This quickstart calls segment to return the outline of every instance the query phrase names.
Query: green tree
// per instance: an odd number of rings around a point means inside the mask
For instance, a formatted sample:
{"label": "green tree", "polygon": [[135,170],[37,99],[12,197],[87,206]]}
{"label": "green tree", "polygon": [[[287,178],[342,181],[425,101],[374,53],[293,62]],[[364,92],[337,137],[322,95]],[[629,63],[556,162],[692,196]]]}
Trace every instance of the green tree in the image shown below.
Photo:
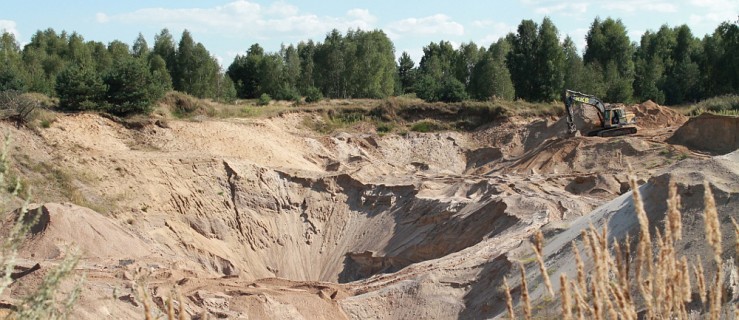
{"label": "green tree", "polygon": [[432,102],[440,100],[438,94],[441,87],[440,81],[431,75],[426,74],[422,74],[418,79],[415,90],[417,97],[429,102]]}
{"label": "green tree", "polygon": [[196,43],[188,30],[184,30],[175,55],[175,72],[172,76],[173,84],[174,89],[183,92],[202,98],[211,97],[216,97],[216,85],[218,81],[219,65],[206,49],[202,43]]}
{"label": "green tree", "polygon": [[108,51],[107,46],[101,42],[92,41],[87,43],[87,45],[91,53],[91,54],[95,70],[99,73],[102,74],[106,72],[111,68],[113,63],[113,59]]}
{"label": "green tree", "polygon": [[149,54],[149,49],[147,41],[141,33],[139,33],[138,36],[134,42],[132,48],[132,53],[134,57],[141,58],[147,58]]}
{"label": "green tree", "polygon": [[22,64],[20,47],[13,34],[8,32],[3,32],[0,38],[0,91],[13,90],[20,91],[24,91],[27,89],[25,77],[25,70]]}
{"label": "green tree", "polygon": [[602,21],[597,17],[592,24],[586,36],[587,46],[583,58],[586,65],[597,65],[597,69],[602,70],[601,77],[595,86],[601,86],[604,90],[603,98],[607,101],[630,102],[633,96],[634,66],[633,58],[634,47],[630,41],[625,27],[621,21],[608,18]]}
{"label": "green tree", "polygon": [[237,92],[233,82],[230,77],[224,74],[220,74],[219,77],[220,81],[218,82],[217,91],[217,99],[224,102],[231,103],[235,101],[237,97]]}
{"label": "green tree", "polygon": [[507,39],[511,45],[511,50],[508,54],[507,59],[507,63],[515,89],[516,97],[524,99],[531,99],[536,96],[536,92],[537,88],[533,74],[536,74],[535,67],[536,67],[535,60],[537,52],[537,34],[538,26],[533,20],[523,20],[518,26],[516,34],[508,34]]}
{"label": "green tree", "polygon": [[56,92],[59,98],[59,105],[60,109],[69,111],[92,110],[99,110],[103,109],[103,99],[107,88],[100,76],[92,67],[79,64],[69,64],[57,77],[55,86]]}
{"label": "green tree", "polygon": [[171,77],[173,77],[175,73],[176,59],[175,55],[176,53],[176,48],[174,39],[168,29],[164,28],[160,32],[159,34],[155,35],[155,40],[153,48],[151,53],[157,54],[164,59],[166,63],[167,69]]}
{"label": "green tree", "polygon": [[536,49],[534,73],[532,76],[535,84],[535,89],[531,97],[534,101],[550,101],[559,99],[562,92],[561,90],[564,82],[564,52],[559,42],[559,38],[557,29],[549,18],[545,17],[540,25],[536,43]]}
{"label": "green tree", "polygon": [[563,42],[564,64],[563,89],[560,90],[560,94],[564,94],[564,89],[569,89],[578,91],[582,91],[585,85],[584,78],[584,68],[583,61],[578,52],[575,44],[568,35]]}
{"label": "green tree", "polygon": [[398,60],[398,75],[402,93],[411,93],[415,91],[416,74],[415,63],[407,52],[403,52]]}
{"label": "green tree", "polygon": [[317,87],[319,87],[324,95],[330,98],[347,98],[346,84],[344,76],[346,68],[344,52],[344,37],[338,30],[334,29],[326,37],[324,42],[317,45],[314,57],[314,63],[315,67],[314,74],[314,80]]}
{"label": "green tree", "polygon": [[316,47],[313,41],[309,40],[308,42],[300,42],[297,49],[300,60],[300,74],[298,82],[298,87],[299,91],[307,95],[307,90],[310,88],[315,88],[314,75],[315,64],[314,63],[314,56]]}
{"label": "green tree", "polygon": [[286,47],[282,45],[281,52],[281,56],[283,60],[283,65],[284,65],[282,77],[283,77],[283,91],[294,93],[299,96],[298,89],[298,83],[300,79],[301,69],[301,63],[298,51],[292,44]]}
{"label": "green tree", "polygon": [[163,96],[167,92],[173,89],[171,77],[166,67],[166,63],[162,57],[158,54],[150,54],[148,63],[149,65],[149,69],[153,81],[153,85],[158,92],[159,90],[158,96]]}
{"label": "green tree", "polygon": [[447,76],[442,82],[438,91],[438,100],[444,102],[460,102],[467,99],[468,97],[465,87],[465,85],[454,76]]}
{"label": "green tree", "polygon": [[394,93],[396,66],[394,60],[394,46],[384,32],[378,30],[366,32],[361,30],[349,33],[345,39],[346,43],[344,56],[346,60],[345,68],[348,72],[345,77],[347,96],[354,98],[386,98]]}
{"label": "green tree", "polygon": [[150,113],[152,104],[163,96],[163,92],[159,89],[150,72],[145,60],[131,57],[124,60],[116,61],[113,65],[112,69],[103,77],[103,82],[107,88],[105,97],[108,104],[108,111],[114,114],[121,115],[137,114],[141,113],[146,114]]}
{"label": "green tree", "polygon": [[236,87],[239,97],[244,98],[257,98],[262,92],[260,88],[260,64],[264,55],[264,51],[259,44],[255,43],[248,49],[246,56],[237,55],[232,63],[228,68],[227,73],[234,83]]}
{"label": "green tree", "polygon": [[478,100],[487,100],[493,98],[500,98],[508,100],[512,100],[515,96],[515,92],[509,71],[505,63],[505,58],[510,48],[508,42],[502,37],[498,42],[494,43],[490,47],[473,69],[468,90],[471,97]]}
{"label": "green tree", "polygon": [[453,72],[456,79],[458,80],[466,86],[469,85],[471,73],[474,67],[484,54],[486,49],[480,48],[473,42],[462,43],[454,56],[452,63]]}
{"label": "green tree", "polygon": [[128,44],[118,40],[114,40],[108,44],[108,51],[113,62],[125,60],[131,57],[130,49]]}

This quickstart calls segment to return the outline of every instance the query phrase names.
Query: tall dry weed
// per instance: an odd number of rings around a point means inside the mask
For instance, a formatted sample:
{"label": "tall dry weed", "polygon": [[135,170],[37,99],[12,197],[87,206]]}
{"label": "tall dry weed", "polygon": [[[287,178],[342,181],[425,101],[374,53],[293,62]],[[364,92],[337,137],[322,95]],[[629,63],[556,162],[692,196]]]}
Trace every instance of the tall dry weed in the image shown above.
{"label": "tall dry weed", "polygon": [[[704,206],[705,238],[712,250],[713,269],[705,270],[700,256],[692,265],[685,256],[678,256],[676,248],[682,237],[682,219],[680,211],[680,199],[675,182],[670,182],[668,191],[667,208],[663,232],[658,231],[652,235],[641,195],[633,175],[629,180],[633,191],[634,204],[640,232],[634,260],[630,256],[631,249],[629,236],[622,242],[608,243],[608,231],[605,226],[600,232],[592,226],[582,231],[581,238],[584,250],[591,259],[592,269],[589,281],[586,281],[587,270],[577,243],[573,241],[572,246],[577,271],[576,280],[570,281],[565,273],[560,275],[559,299],[561,303],[561,314],[564,319],[694,319],[697,313],[708,319],[720,319],[722,315],[737,317],[737,306],[722,305],[722,255],[720,223],[714,198],[709,183],[705,183]],[[523,309],[527,320],[531,310],[524,269],[521,264]],[[541,248],[542,239],[537,233],[533,247],[541,272],[545,274]],[[734,229],[736,251],[739,251],[739,225],[731,218]],[[706,283],[706,275],[711,275],[711,284]],[[693,301],[695,295],[699,301]]]}

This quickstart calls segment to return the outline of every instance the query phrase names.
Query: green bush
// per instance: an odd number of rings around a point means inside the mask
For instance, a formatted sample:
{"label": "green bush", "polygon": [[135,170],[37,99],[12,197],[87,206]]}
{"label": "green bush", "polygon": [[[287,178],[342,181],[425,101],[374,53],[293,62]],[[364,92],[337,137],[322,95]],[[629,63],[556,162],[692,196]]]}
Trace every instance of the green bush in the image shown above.
{"label": "green bush", "polygon": [[259,98],[257,104],[261,106],[265,106],[269,104],[270,103],[272,99],[271,98],[267,93],[263,93]]}
{"label": "green bush", "polygon": [[312,103],[317,102],[323,99],[323,96],[321,92],[318,88],[314,87],[309,87],[306,91],[305,93],[306,97],[305,99],[306,103]]}
{"label": "green bush", "polygon": [[446,102],[460,102],[469,98],[466,92],[465,85],[455,78],[453,77],[449,77],[443,81],[441,86],[438,92],[438,97],[439,101]]}
{"label": "green bush", "polygon": [[411,127],[411,131],[424,133],[442,130],[444,129],[444,127],[435,121],[434,121],[425,120],[414,123]]}
{"label": "green bush", "polygon": [[381,123],[376,126],[376,131],[379,133],[386,133],[391,132],[394,126],[391,124],[385,123]]}
{"label": "green bush", "polygon": [[277,100],[292,101],[299,101],[301,98],[299,93],[296,89],[289,87],[284,86],[280,88],[280,89],[277,93],[274,98]]}
{"label": "green bush", "polygon": [[704,112],[711,112],[726,115],[735,115],[739,114],[739,95],[731,94],[710,98],[702,101],[691,108],[689,114],[691,116],[697,116]]}
{"label": "green bush", "polygon": [[100,110],[104,108],[103,98],[107,89],[101,78],[93,68],[80,64],[72,64],[66,68],[57,76],[55,88],[56,92],[59,97],[59,109],[67,111]]}
{"label": "green bush", "polygon": [[106,101],[109,105],[108,112],[118,115],[143,114],[149,114],[152,110],[152,104],[164,95],[154,82],[148,67],[143,59],[129,58],[121,61],[117,61],[108,73],[104,76],[103,81],[107,88]]}
{"label": "green bush", "polygon": [[704,110],[715,112],[719,112],[731,110],[739,110],[739,95],[726,95],[712,98],[705,100],[699,104]]}

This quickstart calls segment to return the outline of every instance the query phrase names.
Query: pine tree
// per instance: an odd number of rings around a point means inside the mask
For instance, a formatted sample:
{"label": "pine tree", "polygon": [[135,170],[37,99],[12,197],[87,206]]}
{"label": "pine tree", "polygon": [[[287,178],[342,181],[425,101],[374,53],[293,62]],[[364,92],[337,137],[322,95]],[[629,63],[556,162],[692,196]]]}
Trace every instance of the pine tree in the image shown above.
{"label": "pine tree", "polygon": [[516,34],[508,34],[507,39],[511,44],[511,50],[508,54],[507,59],[507,63],[515,89],[516,97],[529,100],[536,97],[537,86],[532,75],[537,74],[535,60],[537,53],[537,33],[538,27],[536,23],[531,20],[523,20],[518,26]]}
{"label": "pine tree", "polygon": [[415,64],[412,59],[408,53],[404,51],[398,61],[398,75],[402,93],[409,93],[414,92],[415,88],[414,88],[416,80],[416,73]]}
{"label": "pine tree", "polygon": [[147,41],[141,33],[139,33],[137,38],[134,42],[133,47],[132,45],[133,56],[139,58],[148,58],[149,53],[149,49]]}
{"label": "pine tree", "polygon": [[59,97],[59,105],[60,109],[73,111],[86,110],[104,110],[103,99],[107,89],[100,76],[92,67],[79,64],[69,64],[57,77],[55,88],[56,92]]}

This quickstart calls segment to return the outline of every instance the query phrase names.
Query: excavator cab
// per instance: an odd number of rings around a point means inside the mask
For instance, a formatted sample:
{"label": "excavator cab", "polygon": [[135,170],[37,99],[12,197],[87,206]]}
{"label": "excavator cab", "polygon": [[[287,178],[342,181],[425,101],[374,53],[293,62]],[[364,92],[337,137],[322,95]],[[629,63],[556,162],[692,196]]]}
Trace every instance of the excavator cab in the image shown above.
{"label": "excavator cab", "polygon": [[594,107],[598,112],[599,118],[601,122],[601,128],[588,133],[588,136],[592,136],[611,137],[637,133],[636,125],[636,118],[634,114],[625,110],[624,108],[614,107],[608,107],[599,99],[594,96],[581,93],[576,91],[566,90],[565,97],[565,104],[567,115],[568,128],[570,133],[575,133],[577,129],[574,122],[574,117],[573,108],[582,105],[588,105]]}

